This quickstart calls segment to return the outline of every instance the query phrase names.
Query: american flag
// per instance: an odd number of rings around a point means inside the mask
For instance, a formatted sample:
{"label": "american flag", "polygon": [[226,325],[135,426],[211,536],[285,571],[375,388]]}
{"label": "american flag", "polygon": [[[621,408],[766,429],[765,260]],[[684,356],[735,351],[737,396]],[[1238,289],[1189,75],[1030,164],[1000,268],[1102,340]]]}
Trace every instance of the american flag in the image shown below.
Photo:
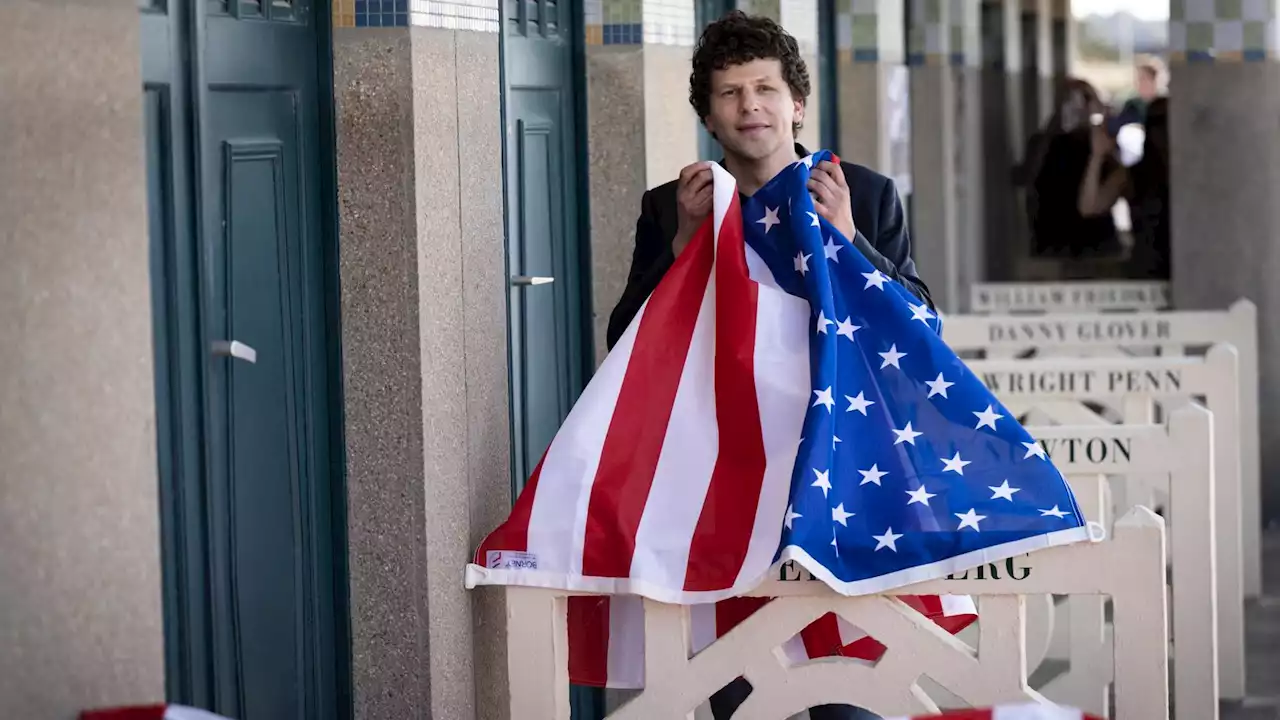
{"label": "american flag", "polygon": [[[794,163],[749,199],[741,200],[732,176],[714,164],[714,213],[674,263],[575,404],[521,493],[507,521],[482,542],[466,574],[467,585],[525,585],[605,594],[570,603],[570,675],[575,683],[637,688],[643,681],[641,598],[692,606],[695,650],[727,631],[765,601],[735,597],[759,585],[781,561],[793,561],[843,595],[876,593],[1088,537],[1086,523],[1068,486],[1041,447],[941,340],[939,319],[926,304],[879,271],[817,212],[805,186],[814,163],[835,157],[825,150]],[[792,643],[801,658],[837,654],[874,659],[882,648],[833,615],[818,620]],[[926,597],[909,602],[954,633],[973,620],[974,608],[968,598]]]}
{"label": "american flag", "polygon": [[918,716],[911,718],[890,718],[886,720],[1100,720],[1093,716],[1071,708],[1065,708],[1051,705],[1029,704],[1017,704],[984,709],[954,711],[936,715]]}

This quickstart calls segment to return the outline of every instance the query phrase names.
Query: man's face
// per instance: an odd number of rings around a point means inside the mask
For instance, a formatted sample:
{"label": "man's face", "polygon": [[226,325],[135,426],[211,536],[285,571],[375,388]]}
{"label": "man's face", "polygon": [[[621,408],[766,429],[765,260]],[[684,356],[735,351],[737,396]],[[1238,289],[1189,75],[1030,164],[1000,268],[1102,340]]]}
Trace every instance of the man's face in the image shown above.
{"label": "man's face", "polygon": [[760,59],[712,72],[711,80],[710,114],[703,120],[727,153],[753,160],[764,159],[783,149],[791,150],[795,141],[793,124],[803,119],[804,103],[793,99],[788,84],[783,80],[781,62],[775,59]]}
{"label": "man's face", "polygon": [[1158,93],[1157,82],[1155,75],[1145,68],[1140,68],[1137,72],[1137,91],[1140,97],[1149,102],[1156,97]]}

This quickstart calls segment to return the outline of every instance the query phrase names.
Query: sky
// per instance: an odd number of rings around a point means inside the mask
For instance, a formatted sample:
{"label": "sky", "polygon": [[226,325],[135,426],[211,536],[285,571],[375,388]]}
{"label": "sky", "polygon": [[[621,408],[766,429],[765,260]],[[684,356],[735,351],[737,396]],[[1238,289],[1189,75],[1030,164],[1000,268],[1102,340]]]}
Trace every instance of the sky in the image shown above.
{"label": "sky", "polygon": [[1169,0],[1072,0],[1073,14],[1078,17],[1093,14],[1105,14],[1125,10],[1141,19],[1150,20],[1162,20],[1168,18],[1169,8]]}

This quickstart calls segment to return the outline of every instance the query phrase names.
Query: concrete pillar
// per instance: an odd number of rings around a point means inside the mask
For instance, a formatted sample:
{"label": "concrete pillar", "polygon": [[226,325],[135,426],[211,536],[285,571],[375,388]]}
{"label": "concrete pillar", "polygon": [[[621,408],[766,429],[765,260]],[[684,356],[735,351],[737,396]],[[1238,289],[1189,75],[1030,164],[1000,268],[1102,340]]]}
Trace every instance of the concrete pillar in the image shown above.
{"label": "concrete pillar", "polygon": [[347,469],[354,716],[368,719],[505,717],[501,694],[490,691],[507,685],[501,594],[466,591],[461,580],[464,564],[483,537],[506,518],[511,504],[505,297],[508,291],[504,244],[498,19],[496,3],[460,19],[441,3],[412,13],[412,27],[335,29],[334,48],[342,291],[341,305]]}
{"label": "concrete pillar", "polygon": [[1053,84],[1052,0],[1022,0],[1021,34],[1023,67],[1024,134],[1028,137],[1042,127],[1053,112],[1054,89]]}
{"label": "concrete pillar", "polygon": [[[1261,358],[1280,358],[1280,335],[1269,320],[1280,311],[1280,295],[1275,288],[1280,272],[1280,205],[1275,200],[1280,191],[1280,144],[1275,142],[1275,118],[1280,117],[1280,79],[1274,3],[1222,3],[1209,0],[1187,0],[1172,5],[1170,36],[1172,48],[1170,111],[1172,270],[1173,300],[1179,309],[1205,308],[1224,309],[1238,297],[1249,297],[1258,307]],[[1261,512],[1271,521],[1280,521],[1280,368],[1274,362],[1261,364],[1262,508],[1245,506],[1245,512]]]}
{"label": "concrete pillar", "polygon": [[956,119],[955,198],[957,216],[958,288],[954,312],[968,310],[969,288],[985,276],[986,237],[983,176],[985,160],[983,125],[983,86],[981,73],[980,8],[974,0],[951,0],[950,18],[951,34],[950,43]]}
{"label": "concrete pillar", "polygon": [[160,541],[143,109],[137,0],[10,0],[4,4],[0,62],[0,131],[8,140],[0,145],[0,321],[6,335],[0,343],[0,718],[73,718],[82,709],[165,699]]}
{"label": "concrete pillar", "polygon": [[[643,192],[676,178],[681,168],[698,159],[698,119],[687,98],[696,25],[694,0],[636,2],[628,0],[585,0],[587,99],[587,125],[593,325],[597,361],[604,359],[608,318],[625,287],[633,253],[635,228]],[[639,35],[609,31],[616,26],[641,26]]]}
{"label": "concrete pillar", "polygon": [[959,311],[960,269],[956,192],[956,140],[957,136],[955,76],[951,63],[951,3],[927,0],[909,0],[907,45],[910,70],[912,161],[913,168],[911,205],[913,246],[916,262],[941,311],[954,313]]}
{"label": "concrete pillar", "polygon": [[1072,13],[1070,0],[1052,0],[1051,9],[1052,20],[1051,27],[1051,35],[1053,88],[1060,87],[1065,80],[1072,75],[1077,56],[1078,44],[1078,25]]}
{"label": "concrete pillar", "polygon": [[982,40],[983,174],[986,243],[985,254],[985,279],[992,281],[1013,281],[1017,275],[1018,258],[1027,256],[1028,248],[1023,193],[1020,184],[1015,184],[1015,173],[1024,153],[1026,134],[1023,115],[1022,88],[1021,0],[984,0],[981,6],[980,31]]}
{"label": "concrete pillar", "polygon": [[839,0],[837,7],[837,69],[839,120],[838,136],[843,159],[864,165],[894,179],[903,197],[911,193],[911,159],[909,73],[905,63],[904,0]]}

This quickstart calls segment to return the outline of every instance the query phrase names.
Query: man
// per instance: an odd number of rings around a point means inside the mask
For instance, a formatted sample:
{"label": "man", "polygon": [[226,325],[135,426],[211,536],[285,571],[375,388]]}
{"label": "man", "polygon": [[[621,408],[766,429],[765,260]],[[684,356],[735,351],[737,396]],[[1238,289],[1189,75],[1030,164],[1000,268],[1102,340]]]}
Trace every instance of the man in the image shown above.
{"label": "man", "polygon": [[[735,177],[741,194],[752,195],[779,172],[809,153],[796,143],[796,134],[803,122],[811,81],[795,40],[773,21],[733,11],[706,28],[694,53],[689,99],[702,122],[724,149],[723,166]],[[926,285],[916,275],[903,209],[892,180],[859,165],[824,162],[814,168],[809,184],[818,213],[846,236],[880,270],[933,308]],[[678,179],[645,193],[636,232],[636,244],[627,286],[610,319],[606,341],[612,349],[684,247],[713,210],[713,176],[709,163],[693,163],[682,170]],[[711,697],[713,715],[719,720],[727,720],[752,691],[749,684],[741,677]],[[811,720],[860,720],[876,717],[860,709],[830,705],[810,709]]]}
{"label": "man", "polygon": [[[724,149],[723,165],[736,179],[740,193],[749,197],[787,166],[809,153],[794,139],[803,122],[810,88],[809,75],[794,38],[771,20],[733,11],[706,28],[694,53],[689,98],[703,124]],[[815,167],[809,184],[819,214],[849,238],[874,266],[934,308],[927,287],[916,274],[904,212],[892,180],[857,164],[824,162]],[[612,348],[712,209],[712,171],[709,163],[699,161],[682,169],[678,179],[646,192],[642,199],[631,269],[625,291],[611,315],[607,333],[607,347]]]}
{"label": "man", "polygon": [[1135,76],[1136,96],[1125,102],[1121,109],[1109,124],[1109,129],[1113,137],[1119,133],[1120,128],[1130,124],[1144,124],[1148,108],[1154,100],[1165,95],[1167,84],[1167,69],[1159,58],[1152,56],[1144,56],[1135,65]]}

